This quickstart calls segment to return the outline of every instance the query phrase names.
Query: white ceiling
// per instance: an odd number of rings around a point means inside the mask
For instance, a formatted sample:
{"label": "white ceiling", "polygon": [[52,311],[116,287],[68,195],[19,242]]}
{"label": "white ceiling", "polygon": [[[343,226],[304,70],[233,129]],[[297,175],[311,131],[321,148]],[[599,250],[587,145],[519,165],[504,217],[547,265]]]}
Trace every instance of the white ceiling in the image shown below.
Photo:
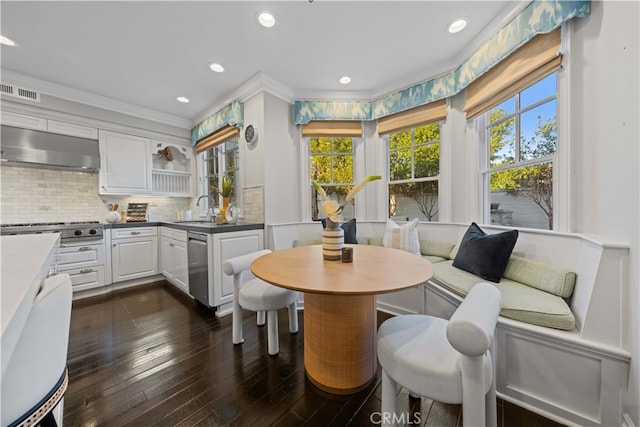
{"label": "white ceiling", "polygon": [[[526,4],[518,1],[333,1],[326,0],[262,1],[140,1],[136,2],[114,1],[40,2],[3,0],[0,5],[2,34],[18,43],[15,47],[2,46],[1,61],[3,80],[22,77],[45,93],[78,101],[88,94],[95,104],[116,100],[120,110],[129,114],[137,109],[179,118],[185,123],[200,121],[212,107],[227,101],[233,91],[258,73],[281,85],[294,99],[369,99],[412,85],[453,69],[467,58]],[[257,13],[263,10],[270,10],[276,17],[276,26],[267,30],[257,23]],[[463,32],[451,35],[446,30],[447,25],[457,17],[466,17],[471,22]],[[216,61],[226,67],[223,74],[213,73],[207,65]],[[341,86],[337,80],[344,75],[352,76],[352,84]],[[187,96],[192,102],[183,105],[175,100],[179,96]]]}

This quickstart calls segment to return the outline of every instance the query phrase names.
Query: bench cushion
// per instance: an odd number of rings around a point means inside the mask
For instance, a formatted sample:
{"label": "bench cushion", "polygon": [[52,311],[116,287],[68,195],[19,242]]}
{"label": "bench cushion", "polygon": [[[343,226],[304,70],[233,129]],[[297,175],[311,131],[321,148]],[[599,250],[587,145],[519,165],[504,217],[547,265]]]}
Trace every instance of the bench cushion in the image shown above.
{"label": "bench cushion", "polygon": [[[505,317],[537,325],[559,329],[568,330],[573,329],[575,325],[575,319],[568,305],[561,297],[503,277],[500,283],[491,283],[501,291],[503,300],[503,306],[500,314]],[[451,260],[434,263],[435,275],[432,281],[461,296],[465,296],[475,283],[483,281],[480,277],[454,267]]]}
{"label": "bench cushion", "polygon": [[565,298],[570,297],[573,292],[576,279],[576,274],[568,269],[555,265],[532,260],[516,256],[512,256],[510,259],[504,274],[504,278],[523,283],[527,285],[553,294]]}

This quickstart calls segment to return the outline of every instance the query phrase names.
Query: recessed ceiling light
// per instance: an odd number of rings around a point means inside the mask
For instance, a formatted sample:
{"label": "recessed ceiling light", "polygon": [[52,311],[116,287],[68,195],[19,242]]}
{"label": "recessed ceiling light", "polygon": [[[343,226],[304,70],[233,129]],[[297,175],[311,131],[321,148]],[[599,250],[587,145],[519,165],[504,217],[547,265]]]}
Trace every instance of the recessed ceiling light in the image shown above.
{"label": "recessed ceiling light", "polygon": [[344,85],[349,84],[351,82],[351,78],[348,76],[344,76],[339,79],[339,82]]}
{"label": "recessed ceiling light", "polygon": [[216,63],[212,63],[211,65],[210,63],[210,68],[215,72],[216,72],[220,73],[224,71],[224,67],[221,65]]}
{"label": "recessed ceiling light", "polygon": [[190,100],[188,98],[181,96],[177,97],[177,100],[182,103],[188,103]]}
{"label": "recessed ceiling light", "polygon": [[273,27],[275,24],[275,18],[271,13],[267,11],[262,11],[258,16],[258,20],[261,25],[268,28]]}
{"label": "recessed ceiling light", "polygon": [[466,27],[468,23],[467,19],[462,18],[454,20],[449,26],[447,30],[451,33],[456,33],[461,31]]}
{"label": "recessed ceiling light", "polygon": [[10,46],[15,46],[15,42],[12,40],[4,36],[0,36],[0,44]]}

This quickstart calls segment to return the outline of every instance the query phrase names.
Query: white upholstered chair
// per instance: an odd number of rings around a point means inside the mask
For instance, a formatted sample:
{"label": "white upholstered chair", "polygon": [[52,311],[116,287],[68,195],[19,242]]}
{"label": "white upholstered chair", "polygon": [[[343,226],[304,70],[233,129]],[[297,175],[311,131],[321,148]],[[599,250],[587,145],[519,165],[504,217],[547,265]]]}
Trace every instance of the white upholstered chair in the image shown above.
{"label": "white upholstered chair", "polygon": [[257,311],[257,325],[264,325],[266,311],[268,334],[268,353],[273,356],[279,352],[278,326],[278,309],[288,307],[289,321],[289,329],[291,333],[298,333],[297,292],[272,285],[252,275],[250,269],[251,263],[256,259],[271,252],[269,249],[252,253],[228,259],[223,263],[223,271],[228,275],[233,275],[234,285],[233,317],[232,322],[233,344],[239,344],[244,342],[242,324],[242,309]]}
{"label": "white upholstered chair", "polygon": [[500,291],[489,283],[478,283],[470,291],[449,321],[428,315],[403,315],[388,319],[379,327],[377,349],[378,359],[382,367],[382,415],[383,425],[394,425],[395,420],[401,419],[399,413],[395,417],[398,386],[403,386],[414,396],[423,396],[440,402],[462,404],[463,426],[496,426],[497,418],[495,382],[495,351],[494,332],[502,303]]}
{"label": "white upholstered chair", "polygon": [[40,424],[44,426],[57,425],[51,411],[61,402],[67,386],[68,379],[66,370],[72,298],[72,285],[68,274],[64,273],[47,278],[36,296],[22,332],[1,380],[1,426],[30,426]]}

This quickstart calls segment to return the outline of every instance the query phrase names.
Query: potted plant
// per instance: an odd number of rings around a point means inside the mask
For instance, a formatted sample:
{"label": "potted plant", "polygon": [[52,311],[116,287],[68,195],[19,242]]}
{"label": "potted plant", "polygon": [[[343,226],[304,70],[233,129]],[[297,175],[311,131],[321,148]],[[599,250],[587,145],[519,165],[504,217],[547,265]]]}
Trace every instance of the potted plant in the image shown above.
{"label": "potted plant", "polygon": [[229,197],[232,192],[233,188],[233,184],[230,178],[227,175],[223,175],[221,183],[221,189],[220,193],[223,198],[223,202],[222,207],[220,211],[220,215],[226,223],[225,214],[227,209],[229,205]]}

